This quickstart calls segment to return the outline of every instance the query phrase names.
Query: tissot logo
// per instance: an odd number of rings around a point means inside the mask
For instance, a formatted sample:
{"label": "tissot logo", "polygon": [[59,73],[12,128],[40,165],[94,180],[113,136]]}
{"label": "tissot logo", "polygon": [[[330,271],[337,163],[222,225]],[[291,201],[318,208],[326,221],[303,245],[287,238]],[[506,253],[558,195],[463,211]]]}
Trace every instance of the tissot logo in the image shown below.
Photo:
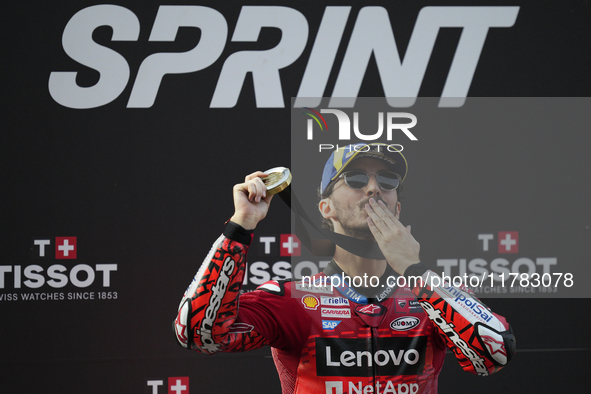
{"label": "tissot logo", "polygon": [[363,339],[325,338],[316,338],[317,376],[345,376],[352,377],[371,376],[378,375],[383,376],[406,375],[414,375],[422,372],[425,360],[427,337],[419,337],[405,338],[394,337],[378,338],[376,347],[372,349],[368,348],[368,341]]}
{"label": "tissot logo", "polygon": [[[37,238],[32,240],[31,255],[36,264],[0,265],[0,290],[7,289],[37,289],[51,291],[51,293],[23,293],[18,297],[11,298],[24,300],[35,299],[117,299],[117,293],[103,291],[96,293],[92,292],[76,293],[64,293],[54,291],[71,288],[87,288],[93,285],[96,287],[109,288],[113,277],[118,268],[117,264],[98,264],[88,265],[80,261],[78,250],[79,242],[76,236],[61,236],[52,238]],[[78,260],[69,262],[64,260]]]}
{"label": "tissot logo", "polygon": [[149,388],[149,394],[162,394],[166,393],[171,394],[189,394],[189,376],[183,376],[181,377],[169,377],[167,382],[168,384],[166,388],[162,390],[158,389],[165,384],[163,380],[148,380],[147,385]]}
{"label": "tissot logo", "polygon": [[[351,15],[351,6],[326,6],[319,26],[311,26],[305,15],[293,8],[282,6],[242,6],[235,26],[229,28],[227,18],[214,8],[195,5],[161,5],[156,15],[142,21],[130,10],[119,5],[101,4],[85,8],[74,14],[65,26],[62,38],[63,51],[73,60],[70,71],[52,71],[49,77],[48,86],[51,97],[62,106],[79,109],[96,108],[110,103],[121,95],[132,80],[133,85],[127,104],[127,108],[148,108],[153,106],[165,75],[176,74],[178,78],[199,78],[198,71],[223,63],[214,92],[199,92],[199,95],[210,94],[210,108],[231,108],[236,106],[247,76],[251,73],[257,108],[285,108],[284,97],[296,96],[295,107],[317,107],[328,88],[329,76],[336,73],[337,77],[332,90],[330,107],[353,107],[371,59],[375,61],[383,89],[389,104],[394,107],[407,107],[413,105],[421,87],[440,28],[462,28],[462,37],[454,51],[454,59],[448,71],[439,106],[444,107],[458,107],[464,105],[484,45],[491,28],[506,28],[514,25],[520,7],[425,7],[419,12],[403,58],[400,55],[389,15],[398,11],[375,6],[362,7],[356,15]],[[134,78],[127,59],[121,53],[93,41],[93,32],[102,25],[112,29],[112,41],[138,42],[141,31],[150,30],[149,24],[153,19],[148,42],[175,42],[180,28],[198,28],[202,34],[194,48],[182,53],[168,52],[150,54],[141,63]],[[218,61],[228,43],[228,32],[233,31],[230,42],[257,42],[264,29],[269,27],[281,30],[281,39],[274,48],[262,50],[244,50],[229,54],[223,62]],[[284,70],[300,58],[309,43],[311,51],[297,92],[283,92],[281,79],[290,72]],[[99,80],[92,86],[79,86],[77,80],[77,72],[85,72],[83,65],[99,73]],[[355,19],[348,44],[341,42],[350,19]],[[341,64],[335,64],[338,49],[346,48]],[[310,31],[318,31],[315,37],[310,36]]]}

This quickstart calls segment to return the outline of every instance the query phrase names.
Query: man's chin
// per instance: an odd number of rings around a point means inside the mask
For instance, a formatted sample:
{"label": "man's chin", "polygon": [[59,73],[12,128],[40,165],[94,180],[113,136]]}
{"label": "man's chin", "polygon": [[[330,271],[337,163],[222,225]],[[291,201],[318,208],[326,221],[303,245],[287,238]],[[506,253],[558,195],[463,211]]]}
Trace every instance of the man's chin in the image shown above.
{"label": "man's chin", "polygon": [[375,237],[374,236],[369,228],[370,227],[361,227],[359,228],[349,228],[345,230],[345,234],[351,237],[365,241],[375,241]]}

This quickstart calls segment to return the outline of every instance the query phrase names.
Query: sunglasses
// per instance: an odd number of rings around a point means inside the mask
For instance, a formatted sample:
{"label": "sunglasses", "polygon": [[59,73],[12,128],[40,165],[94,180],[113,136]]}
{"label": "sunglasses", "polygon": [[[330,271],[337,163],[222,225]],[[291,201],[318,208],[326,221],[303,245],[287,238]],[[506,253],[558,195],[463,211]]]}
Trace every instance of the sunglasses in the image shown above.
{"label": "sunglasses", "polygon": [[388,191],[394,191],[401,183],[400,175],[391,171],[380,171],[376,173],[368,173],[362,170],[353,170],[344,173],[339,176],[339,178],[343,178],[345,183],[352,189],[357,190],[361,190],[369,183],[370,175],[375,175],[377,182],[381,190]]}

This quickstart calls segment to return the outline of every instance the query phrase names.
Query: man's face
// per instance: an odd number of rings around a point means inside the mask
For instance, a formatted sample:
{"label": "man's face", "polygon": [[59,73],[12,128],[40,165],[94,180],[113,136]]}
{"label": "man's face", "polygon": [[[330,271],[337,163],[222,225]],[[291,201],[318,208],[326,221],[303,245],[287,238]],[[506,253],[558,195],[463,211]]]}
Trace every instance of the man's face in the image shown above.
{"label": "man's face", "polygon": [[354,170],[362,170],[371,175],[368,184],[362,189],[356,190],[349,187],[342,178],[337,181],[330,196],[320,202],[319,209],[324,217],[332,220],[335,232],[364,240],[373,240],[374,238],[367,223],[367,213],[364,208],[371,197],[377,201],[382,200],[398,219],[401,207],[398,201],[397,190],[387,191],[381,189],[376,180],[375,174],[380,171],[391,169],[387,163],[379,159],[367,158],[356,159],[346,167],[346,172]]}

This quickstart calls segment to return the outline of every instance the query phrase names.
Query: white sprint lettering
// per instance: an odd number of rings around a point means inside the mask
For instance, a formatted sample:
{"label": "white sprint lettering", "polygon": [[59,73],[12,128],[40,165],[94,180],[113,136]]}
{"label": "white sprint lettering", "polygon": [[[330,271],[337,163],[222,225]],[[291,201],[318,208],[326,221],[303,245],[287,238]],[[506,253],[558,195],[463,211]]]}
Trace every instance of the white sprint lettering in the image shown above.
{"label": "white sprint lettering", "polygon": [[[506,28],[514,25],[519,10],[518,6],[469,6],[451,7],[441,6],[423,7],[418,16],[404,58],[400,57],[387,8],[369,6],[360,8],[332,93],[330,107],[353,107],[372,55],[376,62],[380,79],[389,104],[394,107],[410,107],[416,101],[440,28],[455,27],[463,29],[439,102],[439,107],[461,107],[464,103],[489,30],[497,27]],[[224,63],[210,105],[213,109],[235,107],[248,73],[252,73],[257,108],[281,108],[285,106],[279,70],[288,67],[300,57],[308,41],[309,28],[307,18],[294,8],[275,6],[243,6],[232,36],[232,42],[256,42],[263,27],[275,27],[281,30],[281,41],[274,48],[258,51],[241,51],[230,54]],[[140,24],[136,15],[127,8],[114,5],[96,5],[81,10],[74,15],[65,27],[62,40],[64,51],[72,60],[99,72],[100,78],[94,86],[86,87],[76,84],[77,71],[53,71],[49,78],[49,93],[56,102],[65,107],[79,109],[100,107],[113,101],[124,91],[130,79],[130,65],[122,55],[93,41],[93,31],[102,25],[113,28],[112,41],[138,41]],[[137,108],[153,106],[164,75],[192,73],[213,65],[224,50],[228,31],[227,21],[221,13],[208,6],[160,6],[148,41],[175,41],[179,27],[198,27],[201,31],[200,42],[192,49],[183,53],[157,53],[149,55],[140,66],[127,106]],[[294,107],[317,107],[326,90],[351,7],[326,6],[297,95]]]}

